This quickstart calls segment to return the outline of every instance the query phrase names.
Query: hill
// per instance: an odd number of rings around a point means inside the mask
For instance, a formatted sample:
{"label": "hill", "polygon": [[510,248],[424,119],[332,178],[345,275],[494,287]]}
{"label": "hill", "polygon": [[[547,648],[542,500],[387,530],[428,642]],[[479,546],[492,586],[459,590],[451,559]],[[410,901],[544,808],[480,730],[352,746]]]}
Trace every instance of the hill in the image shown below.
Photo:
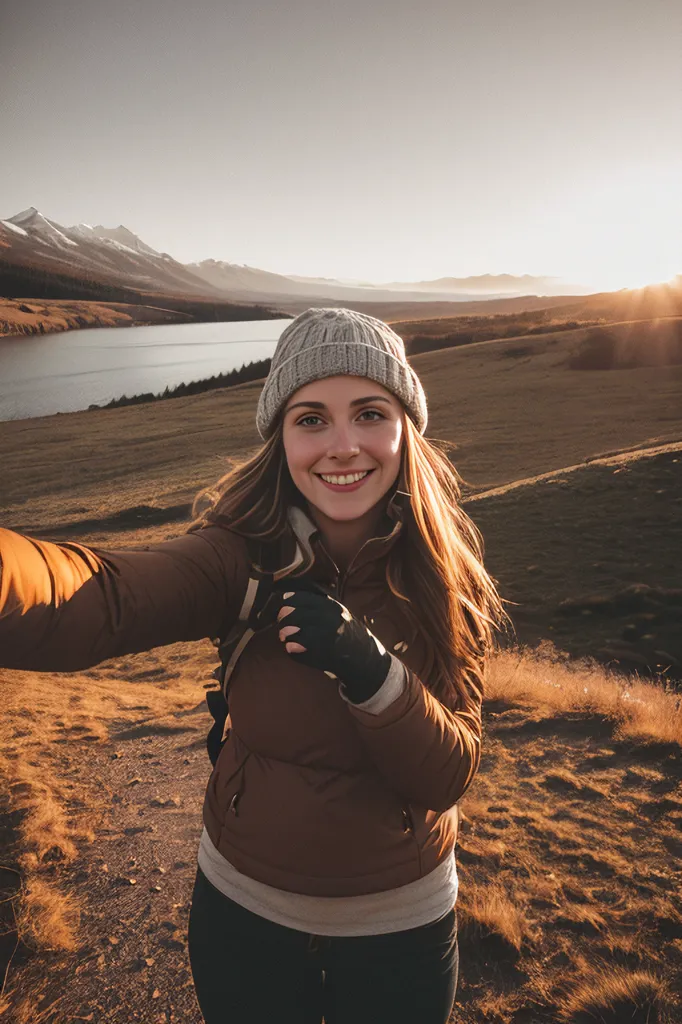
{"label": "hill", "polygon": [[168,323],[180,323],[193,322],[191,315],[155,306],[148,306],[119,303],[105,303],[70,300],[27,300],[0,298],[0,336],[44,334],[81,328],[103,327],[137,326]]}
{"label": "hill", "polygon": [[[483,343],[413,357],[429,397],[429,435],[456,443],[453,458],[464,478],[466,509],[484,533],[487,565],[509,605],[520,646],[500,651],[491,662],[484,713],[484,755],[480,773],[462,803],[463,823],[458,851],[461,970],[456,1013],[460,1024],[677,1023],[682,1017],[682,710],[671,666],[630,661],[643,678],[616,673],[626,665],[611,644],[620,637],[628,655],[654,656],[678,636],[682,438],[682,366],[647,361],[651,351],[668,351],[670,320],[612,328],[631,365],[612,361],[610,369],[583,369],[586,330]],[[0,672],[2,770],[8,781],[0,820],[5,856],[0,881],[18,909],[21,940],[11,965],[7,1001],[18,1024],[63,1024],[77,1018],[121,1024],[139,1020],[199,1024],[183,942],[200,825],[199,806],[209,767],[202,745],[209,721],[200,697],[216,659],[210,643],[175,645],[68,675]],[[253,423],[259,383],[150,405],[0,424],[2,526],[113,547],[143,544],[182,532],[193,492],[222,473],[225,459],[259,443]],[[14,951],[12,904],[4,903],[4,951]]]}
{"label": "hill", "polygon": [[160,307],[167,322],[252,320],[296,315],[311,306],[346,306],[397,324],[412,353],[465,343],[472,340],[522,334],[524,324],[532,330],[590,323],[640,319],[682,314],[682,278],[641,289],[586,295],[581,285],[573,295],[556,295],[560,282],[556,279],[504,275],[385,285],[355,284],[328,279],[292,277],[214,260],[185,265],[151,247],[123,225],[113,228],[58,224],[32,207],[0,223],[0,335],[45,332],[95,324],[107,326],[156,322],[148,307]]}
{"label": "hill", "polygon": [[[414,356],[411,361],[427,389],[429,412],[427,436],[444,439],[456,445],[452,458],[471,493],[580,463],[586,459],[645,443],[655,444],[676,441],[682,436],[682,368],[672,364],[589,370],[572,369],[570,364],[590,343],[588,328],[515,340],[507,339]],[[229,456],[254,448],[260,441],[255,426],[255,410],[262,382],[254,381],[234,387],[142,406],[75,413],[0,423],[0,502],[5,524],[44,529],[96,513],[105,516],[139,505],[169,506],[185,503],[204,485],[221,475]],[[608,327],[614,340],[644,353],[665,350],[679,320]]]}
{"label": "hill", "polygon": [[486,562],[510,605],[518,642],[533,648],[549,640],[573,658],[589,658],[616,670],[661,678],[682,693],[682,579],[679,572],[682,549],[682,441],[649,449],[641,448],[556,471],[471,496],[465,506],[486,539]]}
{"label": "hill", "polygon": [[[463,822],[458,850],[461,967],[456,1019],[464,1024],[530,1024],[641,1021],[675,1024],[682,1009],[682,798],[682,708],[679,697],[659,683],[618,676],[589,660],[572,660],[562,642],[500,652],[491,663],[484,709],[484,755],[479,775],[462,803]],[[32,673],[0,672],[4,713],[0,729],[3,771],[10,784],[5,814],[4,894],[19,893],[11,868],[19,869],[25,885],[18,922],[22,938],[14,957],[8,1000],[18,1024],[63,1024],[78,1017],[117,1024],[153,1020],[200,1024],[190,979],[184,941],[199,828],[199,810],[208,767],[203,743],[210,719],[199,696],[216,660],[208,642],[178,645],[112,661],[85,672],[51,678]],[[471,500],[470,509],[492,543],[489,563],[496,564],[495,545],[502,545],[510,562],[519,559],[517,526],[525,517],[521,506],[510,526],[505,496],[525,497],[527,513],[546,481],[528,482]],[[593,494],[597,469],[617,506],[629,484],[612,470],[616,458],[573,470],[575,496]],[[167,525],[81,536],[109,546],[133,546],[169,535]],[[619,457],[639,477],[640,495],[655,494],[657,455],[639,452]],[[553,572],[555,587],[577,550],[569,533],[563,559]],[[625,518],[603,529],[618,550]],[[539,544],[533,554],[544,557],[544,578],[558,553]],[[7,952],[13,922],[5,905]],[[552,496],[560,503],[566,494],[556,485]],[[679,538],[658,547],[679,550]]]}
{"label": "hill", "polygon": [[595,294],[572,300],[564,299],[544,309],[530,306],[513,310],[496,310],[491,303],[488,310],[479,310],[470,315],[468,310],[462,307],[458,316],[448,316],[446,312],[431,318],[414,316],[401,321],[397,316],[390,323],[405,341],[408,351],[414,353],[452,347],[477,341],[506,338],[613,322],[633,323],[656,318],[682,315],[682,275],[678,276],[670,282],[638,289],[626,289],[616,292]]}
{"label": "hill", "polygon": [[[186,265],[153,248],[123,225],[113,228],[85,224],[63,225],[45,216],[33,206],[0,223],[0,295],[27,301],[49,300],[130,305],[133,319],[139,316],[136,306],[157,306],[189,315],[199,321],[263,319],[283,313],[294,315],[310,306],[349,305],[381,317],[450,314],[486,307],[485,295],[479,295],[480,279],[470,295],[451,279],[441,290],[365,286],[358,287],[331,280],[321,281],[295,279],[253,268],[212,260]],[[490,311],[548,308],[567,299],[552,297],[557,281],[528,277],[521,279],[506,279],[499,293],[488,290],[490,299],[497,302]],[[550,290],[551,296],[524,295],[525,289]],[[79,313],[91,321],[97,310],[86,308]],[[121,323],[120,319],[109,316],[109,323]],[[476,301],[461,305],[460,299]],[[496,286],[493,278],[486,284]]]}

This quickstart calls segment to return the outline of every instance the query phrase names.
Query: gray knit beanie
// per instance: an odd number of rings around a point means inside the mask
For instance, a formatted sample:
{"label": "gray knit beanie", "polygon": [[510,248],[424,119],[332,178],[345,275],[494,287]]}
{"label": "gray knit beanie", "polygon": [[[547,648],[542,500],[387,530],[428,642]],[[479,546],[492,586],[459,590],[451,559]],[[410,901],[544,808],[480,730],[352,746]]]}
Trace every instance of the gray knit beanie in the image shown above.
{"label": "gray knit beanie", "polygon": [[268,376],[259,398],[256,417],[257,430],[264,441],[271,435],[278,413],[291,395],[302,386],[315,380],[343,374],[369,378],[379,383],[401,400],[422,435],[427,425],[427,403],[421,382],[407,361],[403,341],[385,322],[347,308],[309,308],[294,319],[285,329],[278,340]]}

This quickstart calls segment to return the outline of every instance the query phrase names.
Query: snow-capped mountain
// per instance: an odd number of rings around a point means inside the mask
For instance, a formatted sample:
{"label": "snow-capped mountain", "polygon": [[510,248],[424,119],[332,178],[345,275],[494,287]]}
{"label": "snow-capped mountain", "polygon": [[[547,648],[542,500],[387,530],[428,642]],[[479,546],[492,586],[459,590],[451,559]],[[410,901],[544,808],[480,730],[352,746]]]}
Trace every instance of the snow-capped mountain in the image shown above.
{"label": "snow-capped mountain", "polygon": [[61,247],[74,247],[78,244],[66,235],[63,228],[55,222],[51,221],[43,216],[36,208],[32,207],[9,219],[9,223],[21,228],[26,236],[35,235],[37,240]]}
{"label": "snow-capped mountain", "polygon": [[65,279],[73,283],[68,293],[86,291],[90,297],[103,287],[187,298],[203,298],[211,301],[264,304],[285,310],[300,304],[371,303],[453,303],[509,300],[520,297],[584,294],[586,289],[567,286],[556,278],[506,275],[485,275],[463,278],[446,277],[431,281],[374,284],[370,282],[284,275],[215,259],[182,265],[167,253],[155,250],[124,225],[112,228],[82,223],[65,227],[32,207],[0,222],[0,279],[40,281],[58,295]]}
{"label": "snow-capped mountain", "polygon": [[136,235],[124,226],[120,225],[116,228],[107,228],[101,225],[91,226],[83,222],[70,229],[72,233],[78,233],[84,237],[106,239],[110,240],[134,253],[143,253],[158,258],[173,259],[168,254],[159,252],[146,244]]}
{"label": "snow-capped mountain", "polygon": [[[219,295],[214,288],[166,253],[159,253],[122,225],[112,229],[84,224],[66,227],[46,217],[33,206],[5,220],[0,220],[0,274],[4,265],[51,272],[61,276],[171,295],[199,296],[216,299]],[[227,296],[220,292],[219,298],[225,302]]]}

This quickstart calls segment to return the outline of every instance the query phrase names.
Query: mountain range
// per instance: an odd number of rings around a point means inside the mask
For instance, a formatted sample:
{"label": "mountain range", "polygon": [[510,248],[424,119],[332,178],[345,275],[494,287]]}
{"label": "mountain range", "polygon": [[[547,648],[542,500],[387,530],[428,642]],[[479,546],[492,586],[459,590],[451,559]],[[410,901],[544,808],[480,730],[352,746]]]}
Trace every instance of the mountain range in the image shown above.
{"label": "mountain range", "polygon": [[308,300],[312,303],[361,301],[464,302],[532,296],[587,295],[591,289],[567,284],[558,278],[488,274],[463,278],[445,277],[430,281],[375,283],[273,273],[253,267],[210,259],[184,265],[167,253],[156,250],[123,225],[113,228],[82,223],[65,227],[32,207],[0,222],[0,294],[20,295],[25,280],[80,282],[94,299],[98,286],[116,287],[134,293],[156,293],[162,296],[194,298],[216,302],[281,303],[287,300]]}

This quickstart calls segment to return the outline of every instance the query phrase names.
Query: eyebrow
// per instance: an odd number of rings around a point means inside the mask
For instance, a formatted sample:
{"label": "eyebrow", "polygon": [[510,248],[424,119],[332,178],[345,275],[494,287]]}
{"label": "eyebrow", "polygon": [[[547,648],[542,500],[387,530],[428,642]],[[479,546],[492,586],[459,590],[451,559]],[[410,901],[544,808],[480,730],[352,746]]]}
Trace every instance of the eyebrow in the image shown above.
{"label": "eyebrow", "polygon": [[[390,400],[380,395],[374,395],[356,399],[350,402],[351,407],[375,401],[380,401],[390,405]],[[287,413],[292,410],[301,406],[310,408],[321,409],[327,409],[326,405],[322,402],[316,401],[301,401],[290,406],[284,411]]]}

